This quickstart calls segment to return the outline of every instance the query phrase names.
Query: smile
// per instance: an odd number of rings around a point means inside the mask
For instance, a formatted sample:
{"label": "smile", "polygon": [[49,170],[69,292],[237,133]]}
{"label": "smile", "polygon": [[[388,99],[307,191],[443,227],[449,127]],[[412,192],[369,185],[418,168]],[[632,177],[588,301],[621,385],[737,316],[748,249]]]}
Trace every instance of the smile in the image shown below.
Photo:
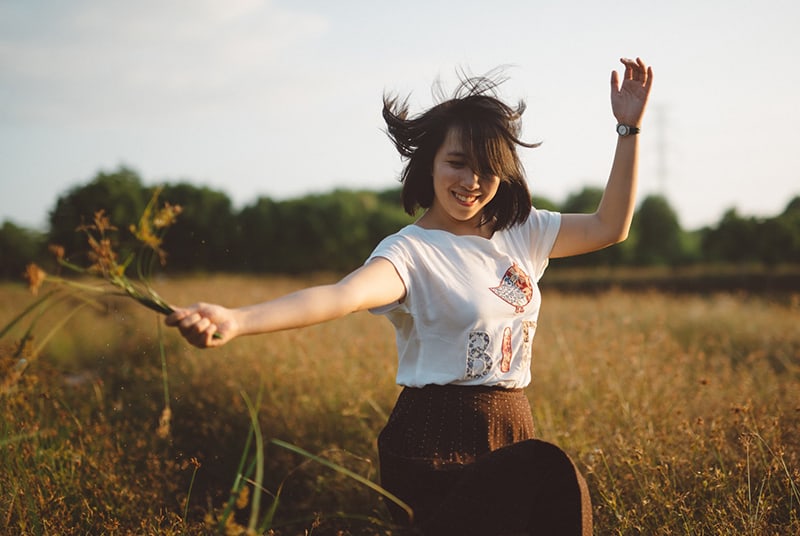
{"label": "smile", "polygon": [[477,195],[467,195],[455,192],[452,192],[452,194],[456,200],[463,204],[468,205],[472,205],[478,200],[479,196]]}

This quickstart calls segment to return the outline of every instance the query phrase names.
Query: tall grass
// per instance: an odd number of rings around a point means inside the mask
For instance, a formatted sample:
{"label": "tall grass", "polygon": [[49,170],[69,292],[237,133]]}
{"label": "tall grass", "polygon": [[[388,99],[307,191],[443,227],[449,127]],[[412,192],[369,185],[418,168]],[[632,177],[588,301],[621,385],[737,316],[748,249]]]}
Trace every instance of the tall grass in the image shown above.
{"label": "tall grass", "polygon": [[[164,336],[172,424],[168,437],[156,434],[164,403],[163,365],[152,313],[117,300],[103,314],[86,308],[55,334],[41,355],[0,397],[0,532],[78,534],[92,533],[213,534],[237,484],[230,531],[249,524],[255,496],[253,472],[234,482],[253,462],[242,463],[242,452],[251,432],[253,413],[244,401],[260,399],[257,415],[262,438],[262,514],[279,491],[280,503],[270,520],[273,534],[399,534],[391,526],[380,493],[297,452],[305,451],[372,481],[378,481],[376,438],[396,398],[394,334],[386,320],[364,313],[302,330],[240,339],[218,350],[199,351],[185,344],[170,330]],[[528,389],[538,436],[564,446],[585,474],[593,497],[596,534],[798,534],[800,523],[800,299],[775,301],[744,295],[680,296],[616,292],[588,296],[547,293],[534,344],[533,385]],[[296,279],[215,277],[154,282],[168,302],[183,304],[200,299],[236,305],[269,298],[326,278]],[[19,286],[0,287],[0,327],[31,301]],[[13,333],[2,340],[3,379],[15,363],[8,352]],[[282,440],[300,448],[281,448]]]}

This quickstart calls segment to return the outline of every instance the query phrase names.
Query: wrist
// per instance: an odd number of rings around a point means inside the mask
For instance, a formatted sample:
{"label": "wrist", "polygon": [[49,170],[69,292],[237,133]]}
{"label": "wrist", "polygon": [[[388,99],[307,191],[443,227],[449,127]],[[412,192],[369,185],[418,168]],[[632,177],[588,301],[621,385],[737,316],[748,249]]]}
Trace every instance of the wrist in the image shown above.
{"label": "wrist", "polygon": [[232,308],[228,310],[229,314],[224,322],[224,326],[219,326],[221,331],[224,331],[226,337],[236,338],[245,335],[249,335],[258,333],[256,324],[257,320],[253,312],[246,307],[241,307],[237,308]]}

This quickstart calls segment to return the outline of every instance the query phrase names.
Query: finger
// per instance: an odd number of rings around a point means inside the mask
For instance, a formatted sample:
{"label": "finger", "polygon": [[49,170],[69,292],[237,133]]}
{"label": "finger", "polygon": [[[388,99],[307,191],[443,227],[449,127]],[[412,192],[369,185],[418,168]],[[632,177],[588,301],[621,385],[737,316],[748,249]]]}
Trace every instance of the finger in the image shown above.
{"label": "finger", "polygon": [[637,69],[637,73],[639,73],[641,80],[645,83],[647,82],[649,71],[649,69],[641,58],[637,57],[636,59]]}
{"label": "finger", "polygon": [[184,336],[188,336],[199,332],[196,328],[197,323],[200,322],[203,317],[197,313],[193,312],[185,316],[179,321],[177,325],[179,329]]}
{"label": "finger", "polygon": [[647,70],[647,78],[645,84],[645,89],[649,92],[652,85],[653,77],[653,72],[652,67],[648,67]]}
{"label": "finger", "polygon": [[191,312],[187,309],[177,308],[173,307],[173,312],[165,317],[165,321],[166,325],[173,327],[178,325],[180,321],[181,321]]}
{"label": "finger", "polygon": [[198,348],[203,349],[207,348],[208,346],[207,342],[207,338],[201,334],[193,336],[186,338],[189,343]]}
{"label": "finger", "polygon": [[209,323],[203,330],[186,337],[188,341],[195,346],[202,349],[212,348],[220,346],[225,343],[224,342],[221,335],[217,335],[218,333],[217,327],[214,323]]}
{"label": "finger", "polygon": [[223,343],[221,340],[221,335],[217,335],[218,331],[216,324],[211,324],[205,331],[206,339],[205,341],[206,347],[214,347],[219,346]]}
{"label": "finger", "polygon": [[612,94],[618,92],[620,87],[620,83],[619,74],[616,70],[612,70],[611,75],[611,82],[610,80]]}
{"label": "finger", "polygon": [[205,322],[201,321],[195,326],[199,328],[202,326],[198,331],[196,335],[194,345],[200,348],[208,348],[214,346],[213,342],[214,340],[213,335],[216,331],[216,326],[208,321],[206,320]]}
{"label": "finger", "polygon": [[196,329],[198,324],[194,324],[189,330],[185,331],[182,330],[182,333],[187,341],[194,346],[200,348],[208,348],[208,342],[210,338],[204,330],[200,330]]}
{"label": "finger", "polygon": [[201,317],[193,326],[193,329],[198,333],[205,333],[212,325],[211,321],[205,317]]}
{"label": "finger", "polygon": [[625,75],[625,79],[635,81],[641,83],[644,87],[649,87],[649,81],[652,71],[644,62],[641,58],[638,57],[634,60],[625,58],[621,58],[620,60],[626,68]]}
{"label": "finger", "polygon": [[633,77],[635,63],[633,60],[626,58],[620,58],[620,62],[624,65],[625,69],[623,76],[623,79],[631,80]]}

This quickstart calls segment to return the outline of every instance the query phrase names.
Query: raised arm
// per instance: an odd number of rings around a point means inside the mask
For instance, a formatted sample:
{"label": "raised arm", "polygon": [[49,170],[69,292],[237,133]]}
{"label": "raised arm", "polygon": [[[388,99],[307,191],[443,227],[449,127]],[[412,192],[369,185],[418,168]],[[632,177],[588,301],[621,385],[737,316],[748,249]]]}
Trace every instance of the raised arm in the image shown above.
{"label": "raised arm", "polygon": [[301,327],[336,319],[350,313],[389,304],[403,299],[405,295],[405,286],[391,263],[383,258],[376,258],[335,284],[310,287],[267,302],[234,309],[204,303],[200,303],[187,308],[176,308],[175,312],[166,318],[167,325],[178,327],[184,337],[192,344],[201,348],[220,346],[238,336],[265,333]]}
{"label": "raised arm", "polygon": [[[618,136],[616,149],[610,174],[603,196],[596,212],[589,214],[562,214],[561,227],[550,256],[554,258],[577,255],[597,250],[625,240],[628,235],[635,206],[638,158],[639,135]],[[617,71],[613,71],[611,77],[611,96],[612,112],[619,124],[640,128],[653,80],[652,68],[646,66],[638,57],[636,60],[620,59],[625,68],[621,81]]]}

